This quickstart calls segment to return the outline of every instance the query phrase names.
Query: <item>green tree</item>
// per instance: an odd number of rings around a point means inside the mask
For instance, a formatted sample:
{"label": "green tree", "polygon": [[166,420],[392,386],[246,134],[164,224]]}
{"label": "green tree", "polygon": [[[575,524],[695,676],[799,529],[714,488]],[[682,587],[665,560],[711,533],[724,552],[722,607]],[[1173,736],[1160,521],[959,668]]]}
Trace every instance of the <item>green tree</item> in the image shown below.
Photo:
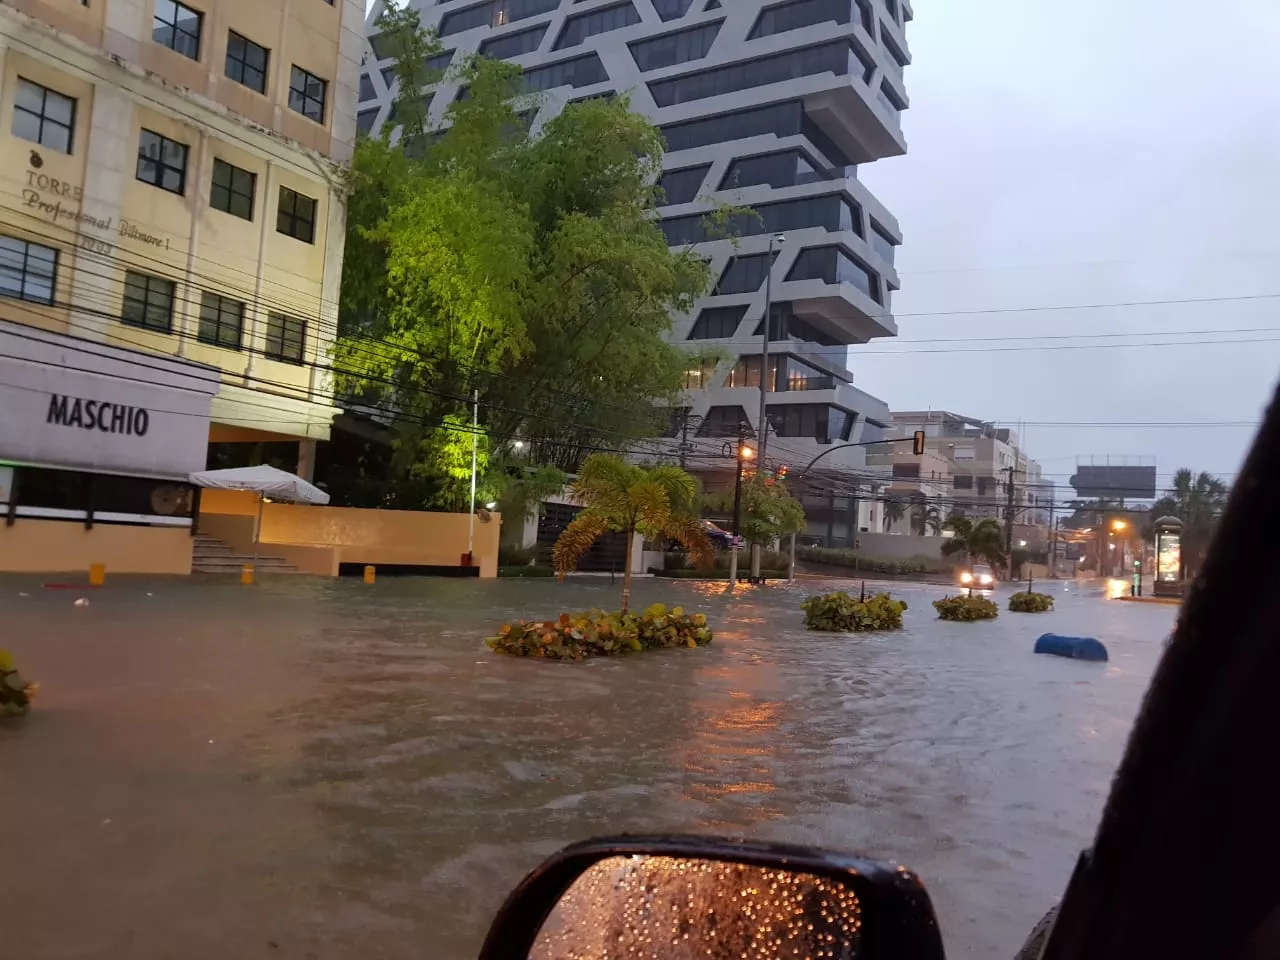
{"label": "green tree", "polygon": [[988,518],[974,521],[964,517],[952,517],[943,524],[944,529],[953,531],[955,535],[941,544],[943,556],[963,555],[965,562],[984,561],[997,570],[1004,569],[1006,561],[1003,529],[998,521]]}
{"label": "green tree", "polygon": [[906,508],[901,500],[891,497],[887,497],[882,500],[883,528],[884,532],[888,533],[893,525],[901,521],[906,514]]}
{"label": "green tree", "polygon": [[[478,391],[481,425],[499,456],[517,434],[527,439],[529,461],[574,470],[591,451],[655,435],[665,424],[664,407],[677,399],[686,360],[682,350],[666,341],[672,314],[689,310],[709,285],[709,267],[689,250],[671,251],[657,223],[657,174],[662,167],[663,143],[658,131],[622,97],[570,105],[533,137],[520,113],[519,67],[476,57],[451,70],[469,94],[450,104],[443,129],[417,131],[414,109],[431,77],[423,73],[423,56],[439,47],[410,11],[397,11],[386,18],[383,30],[394,34],[401,91],[395,111],[405,137],[393,148],[387,139],[360,138],[353,160],[335,372],[350,401],[383,410],[407,435],[444,428],[444,417],[462,412]],[[431,456],[431,443],[409,442],[402,448]],[[406,478],[413,465],[396,458]]]}
{"label": "green tree", "polygon": [[768,547],[781,538],[804,531],[806,518],[802,505],[779,483],[767,484],[759,477],[743,486],[741,508],[740,532],[746,542],[764,547]]}
{"label": "green tree", "polygon": [[538,514],[544,502],[550,497],[563,491],[568,483],[567,475],[557,468],[545,466],[526,467],[518,462],[499,464],[492,472],[489,482],[503,519],[501,540],[509,545],[521,541],[524,523]]}
{"label": "green tree", "polygon": [[911,527],[914,534],[922,537],[930,530],[935,537],[940,534],[943,522],[940,512],[937,507],[929,503],[922,497],[914,498],[911,507]]}
{"label": "green tree", "polygon": [[1183,562],[1186,576],[1194,576],[1203,562],[1228,498],[1228,489],[1220,479],[1206,472],[1195,473],[1186,467],[1176,472],[1165,496],[1155,502],[1150,512],[1145,536],[1153,536],[1153,521],[1166,516],[1175,516],[1183,522],[1182,539]]}
{"label": "green tree", "polygon": [[593,454],[583,463],[571,488],[571,495],[585,507],[562,533],[553,547],[553,565],[561,577],[576,568],[577,563],[595,541],[609,531],[621,532],[625,536],[626,554],[621,610],[628,611],[632,577],[632,558],[635,536],[675,540],[684,546],[697,567],[709,567],[713,561],[713,548],[698,516],[698,491],[694,479],[685,471],[673,466],[641,467],[609,454]]}

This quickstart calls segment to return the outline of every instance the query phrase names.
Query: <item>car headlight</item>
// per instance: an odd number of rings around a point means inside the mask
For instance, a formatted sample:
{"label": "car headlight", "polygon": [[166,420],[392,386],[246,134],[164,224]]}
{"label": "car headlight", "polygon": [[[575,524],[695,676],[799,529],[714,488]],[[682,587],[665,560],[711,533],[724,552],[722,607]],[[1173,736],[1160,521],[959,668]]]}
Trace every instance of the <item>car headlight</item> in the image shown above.
{"label": "car headlight", "polygon": [[988,574],[982,574],[979,581],[983,584],[990,584],[993,580],[992,576]]}
{"label": "car headlight", "polygon": [[974,580],[972,574],[968,572],[963,572],[960,579],[962,583],[970,583]]}

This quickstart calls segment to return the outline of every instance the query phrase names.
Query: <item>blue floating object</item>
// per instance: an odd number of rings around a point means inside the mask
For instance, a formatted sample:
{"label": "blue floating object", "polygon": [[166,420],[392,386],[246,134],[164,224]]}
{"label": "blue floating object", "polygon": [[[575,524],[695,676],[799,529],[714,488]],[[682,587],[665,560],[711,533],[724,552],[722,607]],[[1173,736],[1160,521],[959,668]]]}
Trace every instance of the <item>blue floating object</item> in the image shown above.
{"label": "blue floating object", "polygon": [[1107,648],[1095,638],[1065,636],[1054,634],[1044,634],[1036,642],[1034,652],[1038,654],[1046,654],[1088,661],[1107,662],[1109,658]]}

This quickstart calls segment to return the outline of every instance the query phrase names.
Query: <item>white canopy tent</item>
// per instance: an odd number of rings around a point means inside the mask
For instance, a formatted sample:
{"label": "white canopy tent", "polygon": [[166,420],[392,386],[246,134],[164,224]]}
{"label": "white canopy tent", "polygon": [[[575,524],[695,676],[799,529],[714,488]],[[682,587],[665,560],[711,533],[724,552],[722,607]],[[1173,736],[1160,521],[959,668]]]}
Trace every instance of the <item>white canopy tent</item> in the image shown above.
{"label": "white canopy tent", "polygon": [[203,488],[248,491],[258,493],[258,507],[253,534],[255,563],[258,557],[263,506],[267,499],[315,505],[327,505],[331,499],[327,493],[298,476],[268,465],[258,465],[249,467],[202,471],[190,474],[190,482]]}

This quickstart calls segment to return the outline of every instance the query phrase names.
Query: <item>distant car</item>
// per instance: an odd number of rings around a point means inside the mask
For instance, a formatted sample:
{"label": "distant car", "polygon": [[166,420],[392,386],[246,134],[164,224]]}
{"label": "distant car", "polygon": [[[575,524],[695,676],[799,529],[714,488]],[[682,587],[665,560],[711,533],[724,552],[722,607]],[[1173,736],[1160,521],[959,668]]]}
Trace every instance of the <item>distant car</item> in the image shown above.
{"label": "distant car", "polygon": [[997,578],[993,568],[986,564],[973,564],[958,575],[961,585],[974,589],[992,589],[996,584]]}
{"label": "distant car", "polygon": [[711,520],[702,520],[702,524],[704,529],[712,543],[713,547],[718,550],[729,549],[733,546],[733,535],[719,526]]}

